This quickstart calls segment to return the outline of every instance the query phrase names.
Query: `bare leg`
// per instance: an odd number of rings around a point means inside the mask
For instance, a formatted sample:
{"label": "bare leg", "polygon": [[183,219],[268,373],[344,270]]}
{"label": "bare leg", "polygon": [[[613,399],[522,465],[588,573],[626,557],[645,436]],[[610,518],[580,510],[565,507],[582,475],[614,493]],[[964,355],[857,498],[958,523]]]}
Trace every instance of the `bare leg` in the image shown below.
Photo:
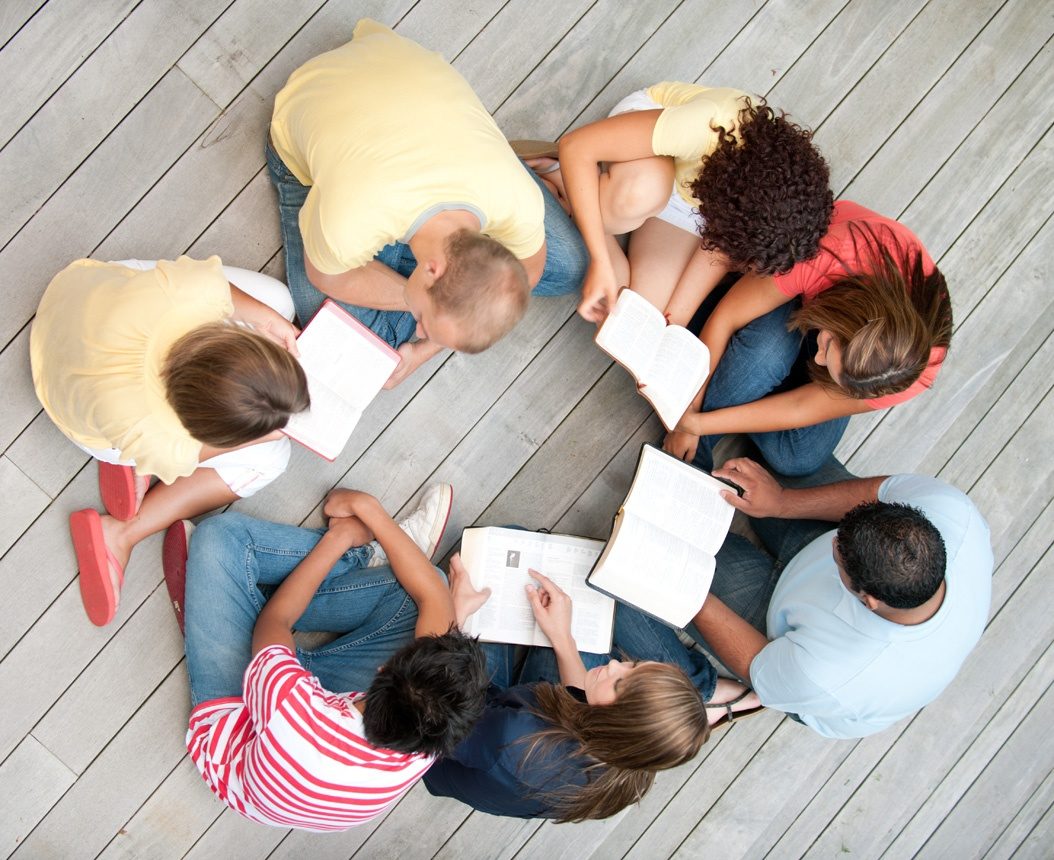
{"label": "bare leg", "polygon": [[699,245],[699,236],[653,217],[646,220],[630,237],[629,260],[632,288],[664,313]]}
{"label": "bare leg", "polygon": [[724,256],[717,252],[705,250],[697,246],[676,287],[672,296],[666,306],[666,311],[670,322],[679,325],[687,325],[704,300],[730,269]]}
{"label": "bare leg", "polygon": [[[132,550],[137,543],[153,534],[163,531],[175,521],[193,517],[235,501],[238,497],[211,468],[199,468],[189,476],[178,479],[170,485],[159,483],[146,492],[140,511],[130,520],[122,522],[107,515],[102,516],[103,535],[107,546],[122,567],[126,566]],[[116,577],[116,571],[111,571],[111,575]]]}

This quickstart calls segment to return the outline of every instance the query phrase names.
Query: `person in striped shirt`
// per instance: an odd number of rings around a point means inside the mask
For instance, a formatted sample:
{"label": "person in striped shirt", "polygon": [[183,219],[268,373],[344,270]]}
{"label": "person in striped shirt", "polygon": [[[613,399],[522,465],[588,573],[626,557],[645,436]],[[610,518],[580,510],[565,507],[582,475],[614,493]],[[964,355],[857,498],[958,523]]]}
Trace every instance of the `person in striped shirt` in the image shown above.
{"label": "person in striped shirt", "polygon": [[[238,813],[260,823],[320,832],[342,830],[368,821],[387,809],[423,775],[436,756],[450,751],[467,734],[483,710],[488,679],[480,645],[457,631],[452,600],[444,579],[411,537],[366,493],[336,489],[324,504],[330,528],[319,531],[266,522],[234,512],[207,519],[195,531],[187,559],[186,644],[192,703],[187,744],[192,759],[214,794]],[[292,626],[305,631],[350,631],[322,648],[308,651],[295,648]],[[449,489],[444,505],[425,493],[432,505],[429,550],[433,552],[449,512]],[[370,542],[375,539],[386,556],[386,566],[368,566],[376,551]]]}

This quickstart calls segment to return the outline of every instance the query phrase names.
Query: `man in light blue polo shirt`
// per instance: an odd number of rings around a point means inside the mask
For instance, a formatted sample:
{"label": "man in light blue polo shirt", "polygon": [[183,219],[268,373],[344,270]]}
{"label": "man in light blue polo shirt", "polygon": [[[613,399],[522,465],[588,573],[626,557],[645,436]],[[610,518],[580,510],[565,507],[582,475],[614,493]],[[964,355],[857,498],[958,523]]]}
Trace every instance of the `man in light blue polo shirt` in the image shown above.
{"label": "man in light blue polo shirt", "polygon": [[781,486],[762,466],[739,457],[713,473],[744,487],[742,499],[729,492],[727,499],[749,515],[767,553],[738,535],[730,535],[717,558],[717,570],[711,593],[693,622],[716,656],[732,671],[750,681],[764,705],[789,713],[827,738],[854,738],[876,733],[931,702],[954,677],[983,632],[990,605],[993,560],[988,526],[966,494],[936,479],[915,475],[855,479],[834,459],[805,482],[812,486]]}

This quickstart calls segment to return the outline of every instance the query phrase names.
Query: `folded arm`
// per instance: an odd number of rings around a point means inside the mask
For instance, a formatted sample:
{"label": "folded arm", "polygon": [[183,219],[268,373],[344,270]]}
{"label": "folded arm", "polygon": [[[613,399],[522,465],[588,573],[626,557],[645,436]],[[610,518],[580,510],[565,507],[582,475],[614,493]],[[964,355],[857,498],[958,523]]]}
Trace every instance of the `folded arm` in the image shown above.
{"label": "folded arm", "polygon": [[331,297],[348,304],[381,310],[407,311],[404,295],[406,279],[387,266],[373,260],[363,266],[336,274],[327,274],[318,270],[306,255],[304,259],[306,273],[310,281],[318,290]]}
{"label": "folded arm", "polygon": [[579,228],[591,260],[583,285],[583,295],[579,312],[590,321],[601,321],[603,313],[599,306],[602,300],[606,301],[608,310],[613,307],[619,287],[627,285],[617,283],[607,246],[606,235],[614,230],[613,225],[605,225],[600,198],[600,164],[622,162],[653,157],[652,134],[661,110],[651,110],[622,114],[597,121],[570,132],[560,140],[559,157],[565,188],[575,221]]}
{"label": "folded arm", "polygon": [[418,606],[418,618],[415,630],[416,637],[445,634],[455,622],[454,606],[447,584],[418,547],[383,508],[378,500],[369,494],[351,490],[338,489],[330,493],[324,508],[326,514],[332,516],[352,516],[360,520],[368,527],[387,555],[389,564],[398,581]]}

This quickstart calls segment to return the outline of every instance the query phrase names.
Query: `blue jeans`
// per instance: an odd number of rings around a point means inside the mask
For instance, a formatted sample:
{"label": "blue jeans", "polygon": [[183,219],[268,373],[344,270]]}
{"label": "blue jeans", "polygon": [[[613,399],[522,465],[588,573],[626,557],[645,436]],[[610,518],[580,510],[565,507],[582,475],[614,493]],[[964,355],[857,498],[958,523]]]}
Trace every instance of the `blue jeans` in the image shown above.
{"label": "blue jeans", "polygon": [[[673,629],[624,604],[617,604],[613,637],[613,652],[604,655],[579,652],[587,670],[605,664],[612,659],[625,659],[662,662],[678,666],[683,669],[706,701],[713,697],[717,679],[716,670],[701,652],[686,648]],[[488,643],[483,646],[493,684],[503,689],[520,684],[542,681],[559,683],[559,674],[554,652],[551,648],[518,646]]]}
{"label": "blue jeans", "polygon": [[[797,387],[807,382],[805,345],[801,334],[787,330],[787,321],[799,305],[795,302],[789,302],[748,324],[734,335],[712,376],[704,398],[703,412],[754,402],[770,394]],[[850,419],[845,417],[802,428],[748,434],[772,469],[782,475],[801,476],[814,474],[831,457]],[[713,450],[721,435],[701,436],[693,463],[706,471],[713,470]]]}
{"label": "blue jeans", "polygon": [[[243,695],[243,674],[250,661],[253,629],[267,598],[316,545],[324,532],[268,522],[230,511],[203,521],[195,530],[190,545],[185,599],[186,617],[186,650],[192,705],[215,698]],[[365,569],[374,552],[370,545],[349,549],[330,571],[297,624],[297,630],[343,633],[337,640],[315,650],[296,649],[299,661],[331,692],[366,691],[378,669],[394,652],[414,639],[418,608],[388,567]]]}
{"label": "blue jeans", "polygon": [[[268,140],[266,156],[270,176],[278,194],[281,229],[286,259],[286,278],[300,322],[306,325],[327,297],[309,281],[305,270],[303,241],[299,225],[299,214],[310,189],[301,184],[281,160]],[[553,296],[567,294],[579,289],[589,261],[588,252],[575,225],[533,171],[527,170],[542,191],[545,203],[545,237],[547,248],[546,262],[541,279],[531,293],[536,296]],[[377,310],[341,303],[343,307],[394,348],[412,339],[417,323],[409,312]],[[418,264],[408,244],[397,242],[385,246],[374,258],[405,278],[413,272]]]}
{"label": "blue jeans", "polygon": [[[751,519],[750,524],[766,549],[762,550],[740,535],[730,533],[716,556],[717,566],[710,592],[762,633],[766,633],[766,618],[769,604],[779,578],[787,564],[808,544],[836,527],[835,523],[813,520],[799,520],[772,518]],[[800,488],[825,485],[854,478],[840,462],[831,455],[820,469],[806,477],[781,479],[782,486]]]}

